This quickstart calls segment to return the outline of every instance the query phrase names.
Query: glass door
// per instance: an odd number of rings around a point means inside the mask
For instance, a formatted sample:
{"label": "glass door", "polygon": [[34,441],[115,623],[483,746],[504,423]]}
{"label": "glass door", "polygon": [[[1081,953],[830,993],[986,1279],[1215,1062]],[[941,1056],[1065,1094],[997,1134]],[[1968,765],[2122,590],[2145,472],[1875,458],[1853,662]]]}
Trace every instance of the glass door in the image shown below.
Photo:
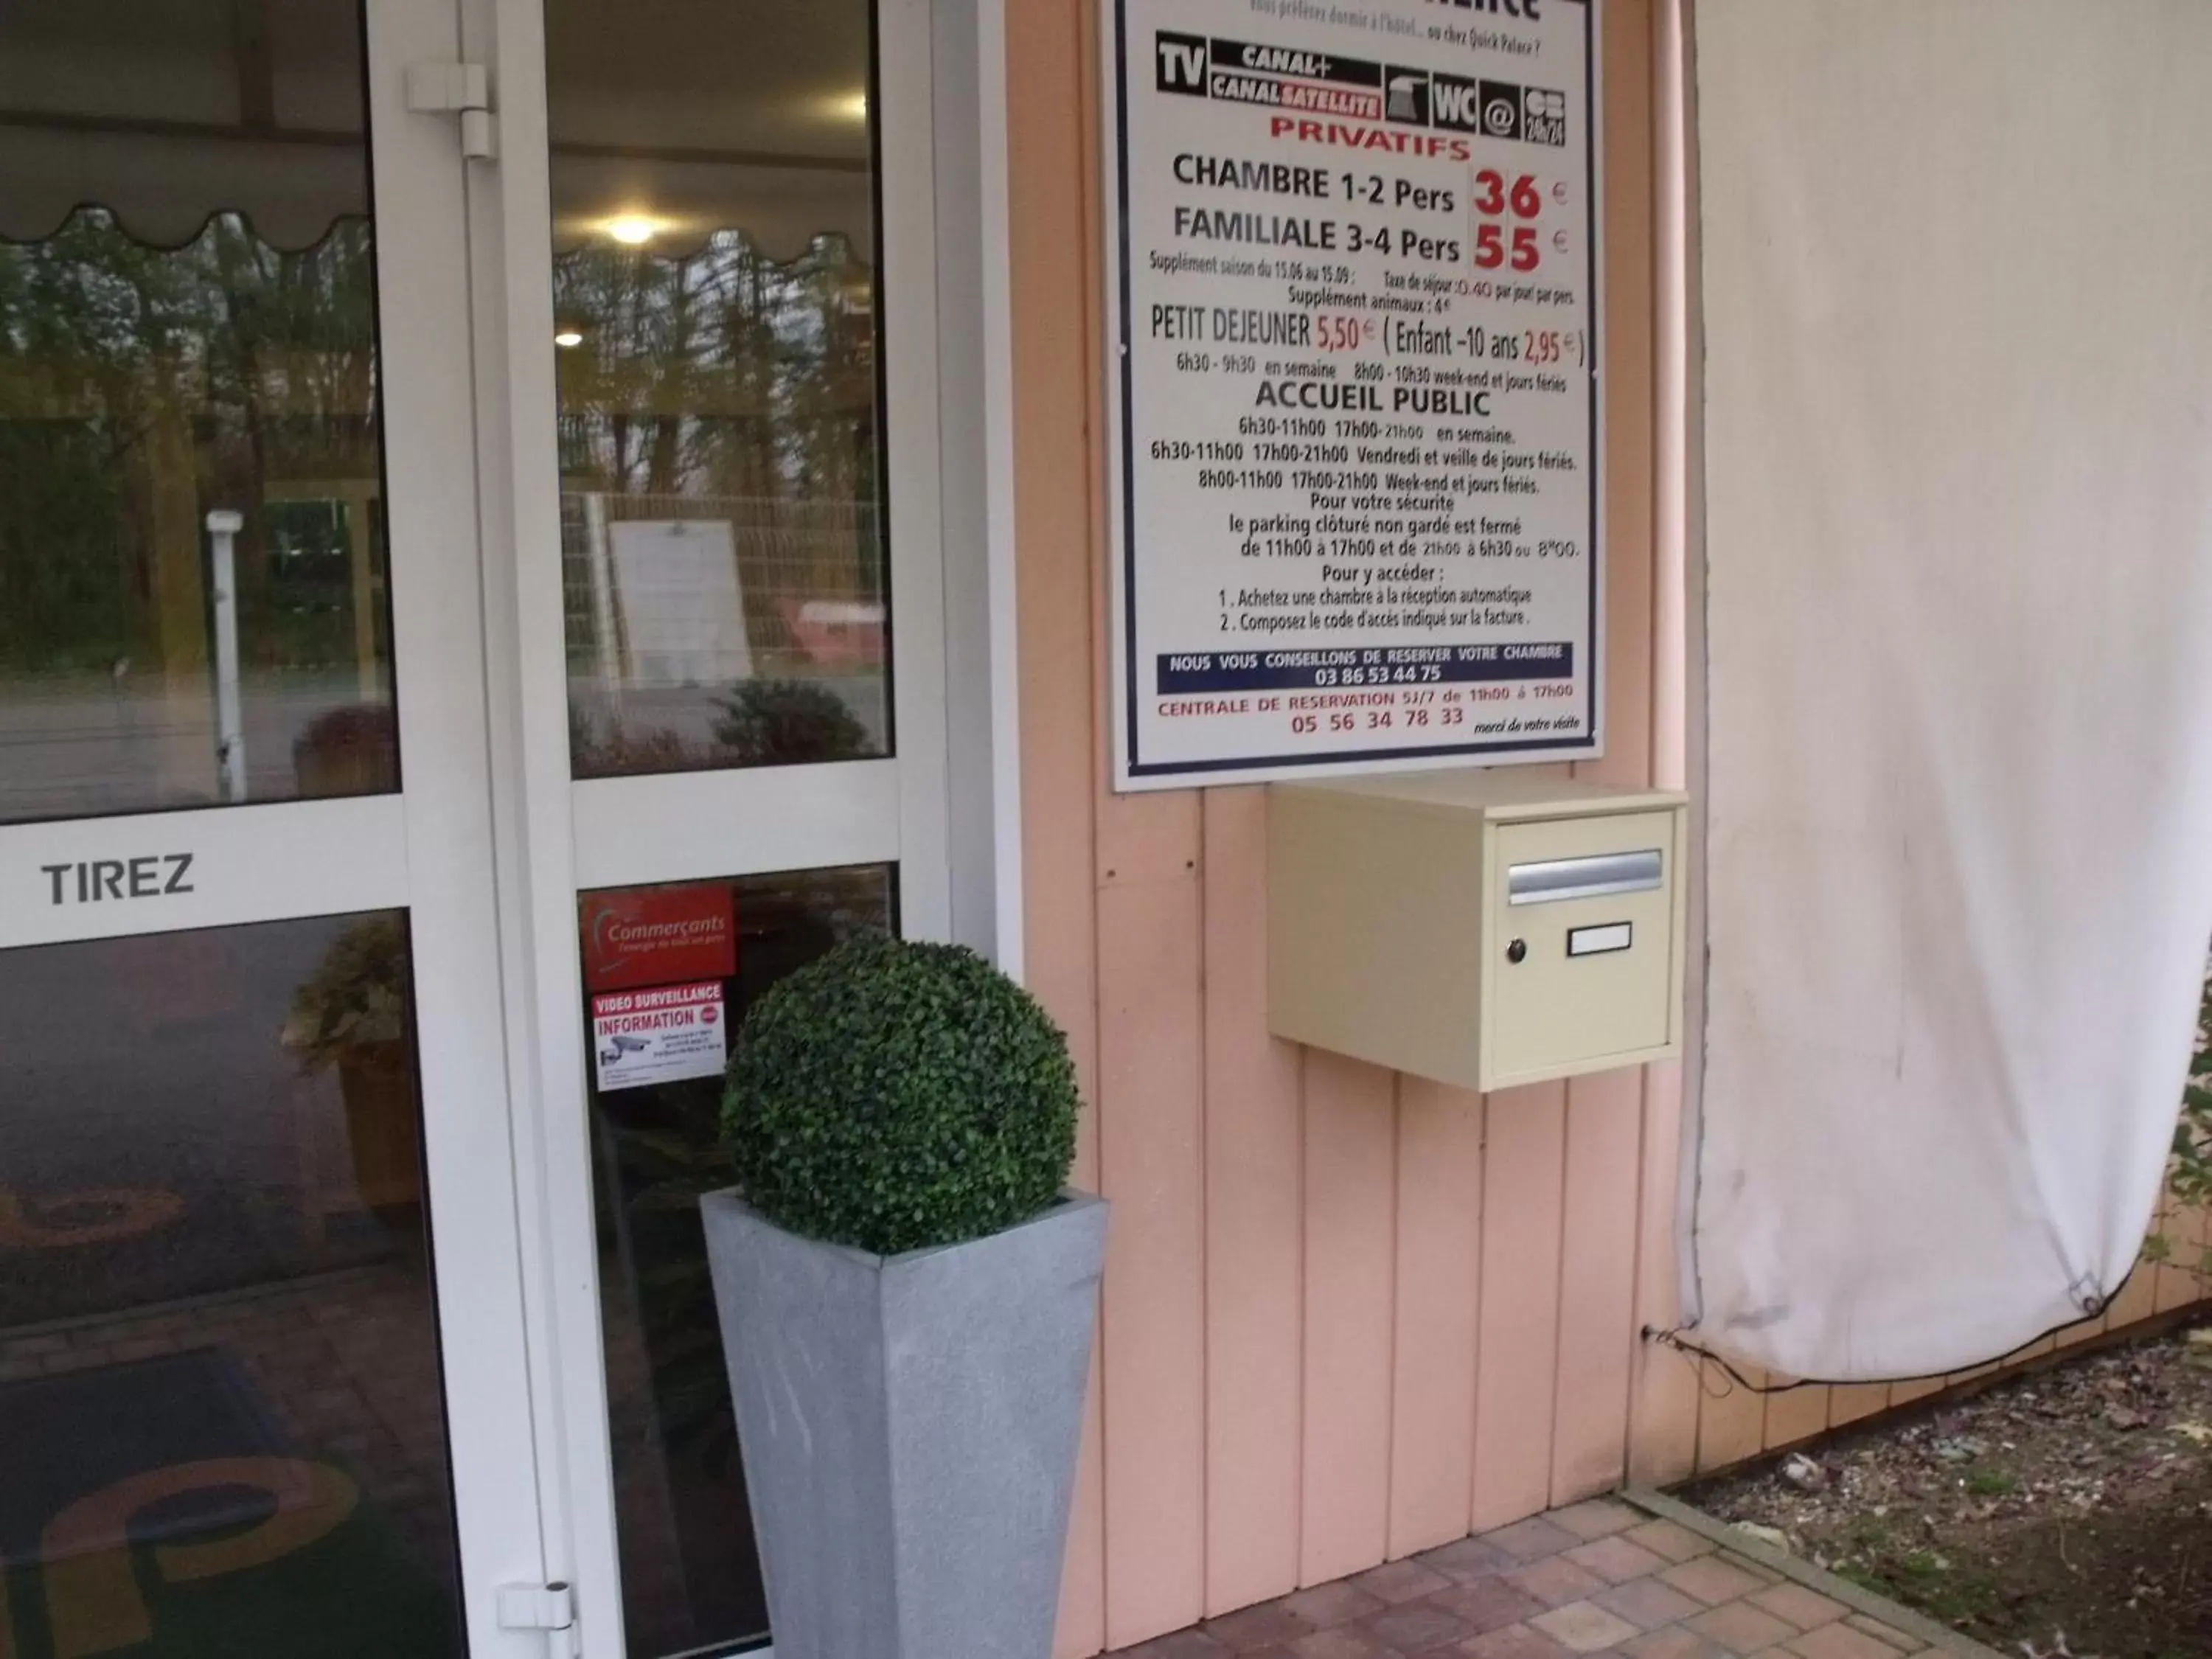
{"label": "glass door", "polygon": [[561,1318],[559,1365],[575,1573],[583,1597],[585,1650],[645,1659],[758,1650],[769,1634],[696,1209],[698,1195],[728,1181],[718,1131],[722,1067],[732,1031],[775,981],[863,927],[942,937],[949,929],[928,8],[923,0],[484,0],[481,15],[501,82],[502,273],[480,299],[507,330],[494,376],[508,391],[501,459],[513,480],[520,815],[529,824],[550,1272],[586,1316]]}
{"label": "glass door", "polygon": [[454,56],[460,15],[451,0],[13,0],[0,10],[0,1659],[253,1653],[320,1659],[543,1655],[544,1638],[500,1629],[497,1587],[544,1577],[494,904],[464,162],[452,123],[407,112],[406,69]]}

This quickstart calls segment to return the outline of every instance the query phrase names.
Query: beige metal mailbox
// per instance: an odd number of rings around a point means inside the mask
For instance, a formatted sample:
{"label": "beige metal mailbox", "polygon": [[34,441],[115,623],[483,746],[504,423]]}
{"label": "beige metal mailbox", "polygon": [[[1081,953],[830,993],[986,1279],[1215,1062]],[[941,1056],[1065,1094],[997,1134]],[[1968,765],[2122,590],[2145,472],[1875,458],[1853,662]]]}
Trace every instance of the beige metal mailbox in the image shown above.
{"label": "beige metal mailbox", "polygon": [[1406,1072],[1486,1091],[1675,1056],[1681,1037],[1687,799],[1677,793],[1620,790],[1517,773],[1458,771],[1274,786],[1269,793],[1269,1024],[1277,1035]]}

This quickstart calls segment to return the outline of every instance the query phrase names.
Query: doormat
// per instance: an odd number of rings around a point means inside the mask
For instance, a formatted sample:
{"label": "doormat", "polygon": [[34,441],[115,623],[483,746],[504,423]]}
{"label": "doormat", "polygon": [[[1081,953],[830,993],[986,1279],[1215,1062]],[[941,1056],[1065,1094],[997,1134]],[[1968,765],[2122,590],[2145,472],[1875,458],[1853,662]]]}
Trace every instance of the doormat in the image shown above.
{"label": "doormat", "polygon": [[[362,1488],[363,1472],[293,1448],[252,1382],[224,1350],[202,1350],[0,1386],[0,1659],[76,1659],[112,1651],[154,1659],[461,1659],[463,1646],[449,1539],[438,1526],[388,1510]],[[95,1518],[133,1483],[154,1494],[127,1515],[128,1559],[118,1571],[112,1563],[114,1517]],[[196,1486],[193,1465],[226,1464],[252,1485]],[[179,1478],[167,1492],[161,1477],[173,1470]]]}
{"label": "doormat", "polygon": [[[21,1382],[0,1389],[0,1560],[24,1564],[39,1559],[45,1529],[70,1505],[132,1477],[167,1468],[218,1459],[284,1457],[289,1447],[251,1382],[227,1352],[210,1347]],[[269,1514],[270,1496],[230,1487],[180,1495],[135,1517],[130,1533],[135,1543],[162,1542],[243,1525]]]}

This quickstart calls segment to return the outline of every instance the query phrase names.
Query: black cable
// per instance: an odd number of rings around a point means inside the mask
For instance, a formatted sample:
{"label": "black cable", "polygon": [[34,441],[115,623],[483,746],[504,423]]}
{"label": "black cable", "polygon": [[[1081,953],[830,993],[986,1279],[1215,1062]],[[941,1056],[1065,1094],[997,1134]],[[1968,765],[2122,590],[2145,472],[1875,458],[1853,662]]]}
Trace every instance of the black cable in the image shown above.
{"label": "black cable", "polygon": [[[1837,1387],[1944,1382],[1957,1373],[1950,1371],[1909,1376],[1854,1379],[1846,1381],[1807,1378],[1784,1383],[1754,1384],[1724,1356],[1687,1339],[1684,1334],[1694,1327],[1680,1327],[1664,1331],[1648,1325],[1642,1329],[1642,1340],[1680,1352],[1697,1362],[1702,1388],[1707,1365],[1719,1368],[1732,1386],[1716,1392],[1706,1390],[1710,1398],[1722,1398],[1738,1389],[1757,1396],[1780,1395],[1808,1387]],[[2102,1297],[2082,1316],[2052,1328],[1984,1364],[2002,1365],[2053,1338],[2102,1317],[2132,1279],[2149,1264],[2139,1262],[2117,1290]]]}

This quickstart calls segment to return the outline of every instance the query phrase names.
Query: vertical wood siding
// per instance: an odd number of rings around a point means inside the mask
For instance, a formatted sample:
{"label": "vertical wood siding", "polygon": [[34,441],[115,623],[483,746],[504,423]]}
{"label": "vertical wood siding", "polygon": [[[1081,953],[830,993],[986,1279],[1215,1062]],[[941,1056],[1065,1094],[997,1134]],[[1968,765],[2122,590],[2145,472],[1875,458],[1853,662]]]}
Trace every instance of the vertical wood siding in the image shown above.
{"label": "vertical wood siding", "polygon": [[1473,1516],[1480,1293],[1483,1259],[1485,1100],[1471,1091],[1410,1077],[1399,1085],[1394,1332],[1387,1553],[1393,1559],[1454,1540],[1468,1532]]}
{"label": "vertical wood siding", "polygon": [[[1675,1065],[1480,1097],[1273,1040],[1265,1012],[1265,791],[1244,787],[1117,799],[1109,789],[1097,0],[1024,0],[1007,8],[1024,818],[1029,983],[1070,1032],[1087,1099],[1078,1173],[1116,1204],[1058,1644],[1060,1659],[1083,1659],[1637,1479],[1658,1483],[1736,1462],[1933,1392],[1940,1384],[1806,1389],[1767,1395],[1730,1387],[1639,1335],[1678,1323],[1674,1228],[1683,1085]],[[1605,8],[1607,503],[1607,758],[1581,770],[1614,781],[1679,781],[1682,757],[1680,606],[1656,592],[1653,0],[1610,0]],[[2142,1273],[2110,1317],[2115,1328],[2182,1302],[2191,1287],[2172,1273]]]}
{"label": "vertical wood siding", "polygon": [[1249,787],[1216,789],[1205,795],[1206,1113],[1206,1609],[1220,1612],[1267,1599],[1297,1577],[1301,1556],[1305,1235],[1304,1079],[1298,1051],[1267,1036],[1265,1009],[1265,791]]}
{"label": "vertical wood siding", "polygon": [[[1117,799],[1107,789],[1105,590],[1095,0],[1027,0],[1009,12],[1024,788],[1030,984],[1073,1036],[1087,1092],[1082,1172],[1116,1201],[1097,1372],[1067,1571],[1060,1653],[1073,1659],[1419,1551],[1617,1483],[1625,1474],[1646,1240],[1648,1086],[1640,1073],[1481,1097],[1275,1041],[1265,1026],[1265,791],[1238,787]],[[1651,769],[1650,3],[1613,0],[1607,11],[1609,571],[1607,777],[1643,782]]]}

